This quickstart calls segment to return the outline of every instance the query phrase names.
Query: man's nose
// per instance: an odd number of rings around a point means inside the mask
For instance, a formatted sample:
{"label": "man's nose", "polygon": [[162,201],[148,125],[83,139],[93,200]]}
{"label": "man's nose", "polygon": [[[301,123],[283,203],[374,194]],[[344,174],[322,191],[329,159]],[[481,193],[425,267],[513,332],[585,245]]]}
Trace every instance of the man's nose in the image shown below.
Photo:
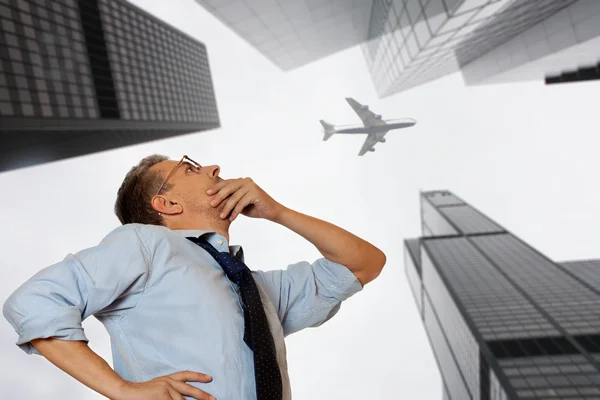
{"label": "man's nose", "polygon": [[220,167],[217,165],[212,165],[204,167],[206,170],[209,177],[213,178],[217,177],[220,171]]}

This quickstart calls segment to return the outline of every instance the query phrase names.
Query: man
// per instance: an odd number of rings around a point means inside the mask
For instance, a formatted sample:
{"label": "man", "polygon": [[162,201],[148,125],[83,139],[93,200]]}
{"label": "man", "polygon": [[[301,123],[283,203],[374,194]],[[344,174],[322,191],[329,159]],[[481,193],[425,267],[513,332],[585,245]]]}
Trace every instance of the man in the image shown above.
{"label": "man", "polygon": [[[341,303],[379,275],[386,261],[385,254],[371,244],[332,224],[297,212],[278,203],[250,179],[221,179],[219,166],[202,166],[185,156],[178,163],[155,154],[144,159],[129,171],[118,192],[114,210],[122,224],[103,239],[99,245],[67,256],[64,260],[40,271],[15,291],[4,304],[4,315],[19,335],[17,343],[27,353],[41,354],[56,366],[98,393],[115,400],[148,400],[217,399],[225,400],[252,399],[291,399],[284,337],[305,328],[319,326],[338,312]],[[229,246],[229,226],[240,214],[275,222],[297,233],[313,244],[323,256],[313,263],[299,262],[283,270],[250,272],[242,262],[243,256],[240,246]],[[104,324],[111,337],[114,370],[88,346],[81,322],[92,314]],[[233,275],[229,263],[235,263],[238,269]]]}

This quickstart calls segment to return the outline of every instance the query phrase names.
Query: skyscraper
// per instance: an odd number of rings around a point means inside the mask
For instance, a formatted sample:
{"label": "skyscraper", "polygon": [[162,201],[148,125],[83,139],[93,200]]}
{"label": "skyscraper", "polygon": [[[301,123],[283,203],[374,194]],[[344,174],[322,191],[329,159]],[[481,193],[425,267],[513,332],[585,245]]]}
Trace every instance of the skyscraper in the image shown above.
{"label": "skyscraper", "polygon": [[444,381],[443,397],[452,400],[565,399],[600,399],[600,260],[560,263],[554,262],[454,194],[447,191],[421,192],[422,237],[404,241],[406,274]]}
{"label": "skyscraper", "polygon": [[490,19],[502,8],[514,0],[483,0],[479,1],[463,0],[374,0],[372,16],[369,31],[368,40],[362,47],[376,90],[381,98],[419,85],[457,71],[459,67],[454,52],[455,48],[476,28]]}
{"label": "skyscraper", "polygon": [[569,70],[547,75],[545,77],[545,83],[548,84],[567,83],[572,82],[579,82],[593,80],[600,80],[600,61],[596,65],[586,66],[578,68],[574,70]]}
{"label": "skyscraper", "polygon": [[498,81],[548,78],[548,84],[574,80],[595,79],[598,60],[596,50],[600,45],[600,2],[592,0],[300,0],[195,0],[283,70],[290,70],[360,43],[377,92],[383,98],[461,70],[467,84],[493,83]]}
{"label": "skyscraper", "polygon": [[576,75],[590,77],[590,66],[596,67],[598,61],[597,50],[600,45],[600,3],[594,0],[421,0],[416,1],[398,0],[374,0],[373,15],[379,7],[381,19],[371,18],[369,41],[363,48],[377,91],[382,98],[461,70],[467,85],[508,81],[537,79],[542,81],[545,75],[560,75],[563,69],[574,70],[583,65],[587,67],[584,72]]}
{"label": "skyscraper", "polygon": [[216,128],[220,125],[205,45],[122,0],[0,0],[0,6],[0,131],[3,139],[0,148],[0,172],[8,170],[182,134]]}
{"label": "skyscraper", "polygon": [[370,68],[376,88],[382,97],[458,70],[457,60],[448,57],[459,41],[475,28],[478,23],[485,21],[503,6],[512,0],[288,0],[195,0],[283,70],[290,70],[355,45],[363,44],[365,57]]}
{"label": "skyscraper", "polygon": [[547,76],[546,83],[572,82],[600,78],[600,2],[596,0],[559,0],[527,1],[521,0],[515,2],[498,14],[491,20],[474,31],[472,35],[457,47],[456,54],[465,82],[470,85],[538,80],[541,84]]}
{"label": "skyscraper", "polygon": [[301,66],[329,55],[361,43],[365,40],[371,14],[372,0],[208,0],[195,0],[280,68],[287,71]]}

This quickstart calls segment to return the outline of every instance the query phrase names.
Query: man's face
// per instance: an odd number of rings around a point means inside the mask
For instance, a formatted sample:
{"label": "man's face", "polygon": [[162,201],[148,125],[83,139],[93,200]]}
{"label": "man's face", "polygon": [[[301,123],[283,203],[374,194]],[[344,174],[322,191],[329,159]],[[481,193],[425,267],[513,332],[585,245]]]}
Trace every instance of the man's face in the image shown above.
{"label": "man's face", "polygon": [[167,192],[163,191],[163,195],[173,202],[180,204],[184,207],[184,211],[190,211],[207,213],[218,216],[224,205],[225,201],[218,207],[213,207],[209,204],[213,197],[208,195],[205,192],[223,179],[219,177],[220,167],[216,165],[204,166],[199,168],[190,163],[185,161],[174,170],[173,169],[179,161],[167,160],[159,163],[152,167],[152,169],[162,171],[165,178],[173,170],[167,182],[172,188]]}

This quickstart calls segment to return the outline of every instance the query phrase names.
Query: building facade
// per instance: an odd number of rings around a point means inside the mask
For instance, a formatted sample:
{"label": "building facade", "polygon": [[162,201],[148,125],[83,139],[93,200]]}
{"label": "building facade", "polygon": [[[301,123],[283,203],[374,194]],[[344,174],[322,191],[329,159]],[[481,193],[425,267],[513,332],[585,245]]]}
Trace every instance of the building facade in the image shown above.
{"label": "building facade", "polygon": [[559,263],[552,261],[472,206],[448,191],[421,192],[422,237],[404,241],[406,275],[444,382],[444,398],[455,400],[600,399],[600,260]]}
{"label": "building facade", "polygon": [[600,61],[595,65],[587,66],[575,69],[575,70],[562,71],[557,73],[551,74],[546,75],[544,79],[546,84],[553,84],[575,82],[580,82],[592,80],[600,80]]}
{"label": "building facade", "polygon": [[220,123],[206,50],[204,45],[127,2],[120,0],[0,0],[0,7],[0,129],[3,144],[0,148],[0,172],[144,142],[219,127]]}
{"label": "building facade", "polygon": [[487,23],[481,26],[466,40],[461,43],[456,50],[456,55],[466,85],[490,84],[523,81],[538,81],[550,84],[598,79],[600,59],[600,3],[596,0],[545,0],[535,1],[519,0],[510,5]]}
{"label": "building facade", "polygon": [[593,0],[422,0],[416,1],[396,0],[374,0],[373,13],[369,30],[369,41],[362,47],[377,91],[382,98],[422,84],[460,70],[467,85],[536,80],[549,84],[593,80],[598,79],[598,70],[600,42],[600,2]]}
{"label": "building facade", "polygon": [[282,69],[288,71],[350,47],[362,44],[365,57],[378,93],[383,97],[459,70],[452,50],[479,24],[486,21],[505,5],[515,0],[279,0],[195,0],[201,5],[266,57]]}
{"label": "building facade", "polygon": [[195,0],[202,6],[280,68],[286,71],[291,70],[361,43],[365,40],[371,14],[372,0]]}
{"label": "building facade", "polygon": [[376,90],[381,99],[461,70],[467,85],[549,78],[547,83],[595,79],[600,45],[600,2],[592,0],[315,0],[195,0],[279,67],[288,71],[355,45],[360,44]]}
{"label": "building facade", "polygon": [[455,53],[456,48],[478,27],[493,19],[496,14],[516,0],[374,0],[372,17],[369,29],[368,40],[362,47],[376,90],[381,98],[400,92],[458,71],[459,65]]}

